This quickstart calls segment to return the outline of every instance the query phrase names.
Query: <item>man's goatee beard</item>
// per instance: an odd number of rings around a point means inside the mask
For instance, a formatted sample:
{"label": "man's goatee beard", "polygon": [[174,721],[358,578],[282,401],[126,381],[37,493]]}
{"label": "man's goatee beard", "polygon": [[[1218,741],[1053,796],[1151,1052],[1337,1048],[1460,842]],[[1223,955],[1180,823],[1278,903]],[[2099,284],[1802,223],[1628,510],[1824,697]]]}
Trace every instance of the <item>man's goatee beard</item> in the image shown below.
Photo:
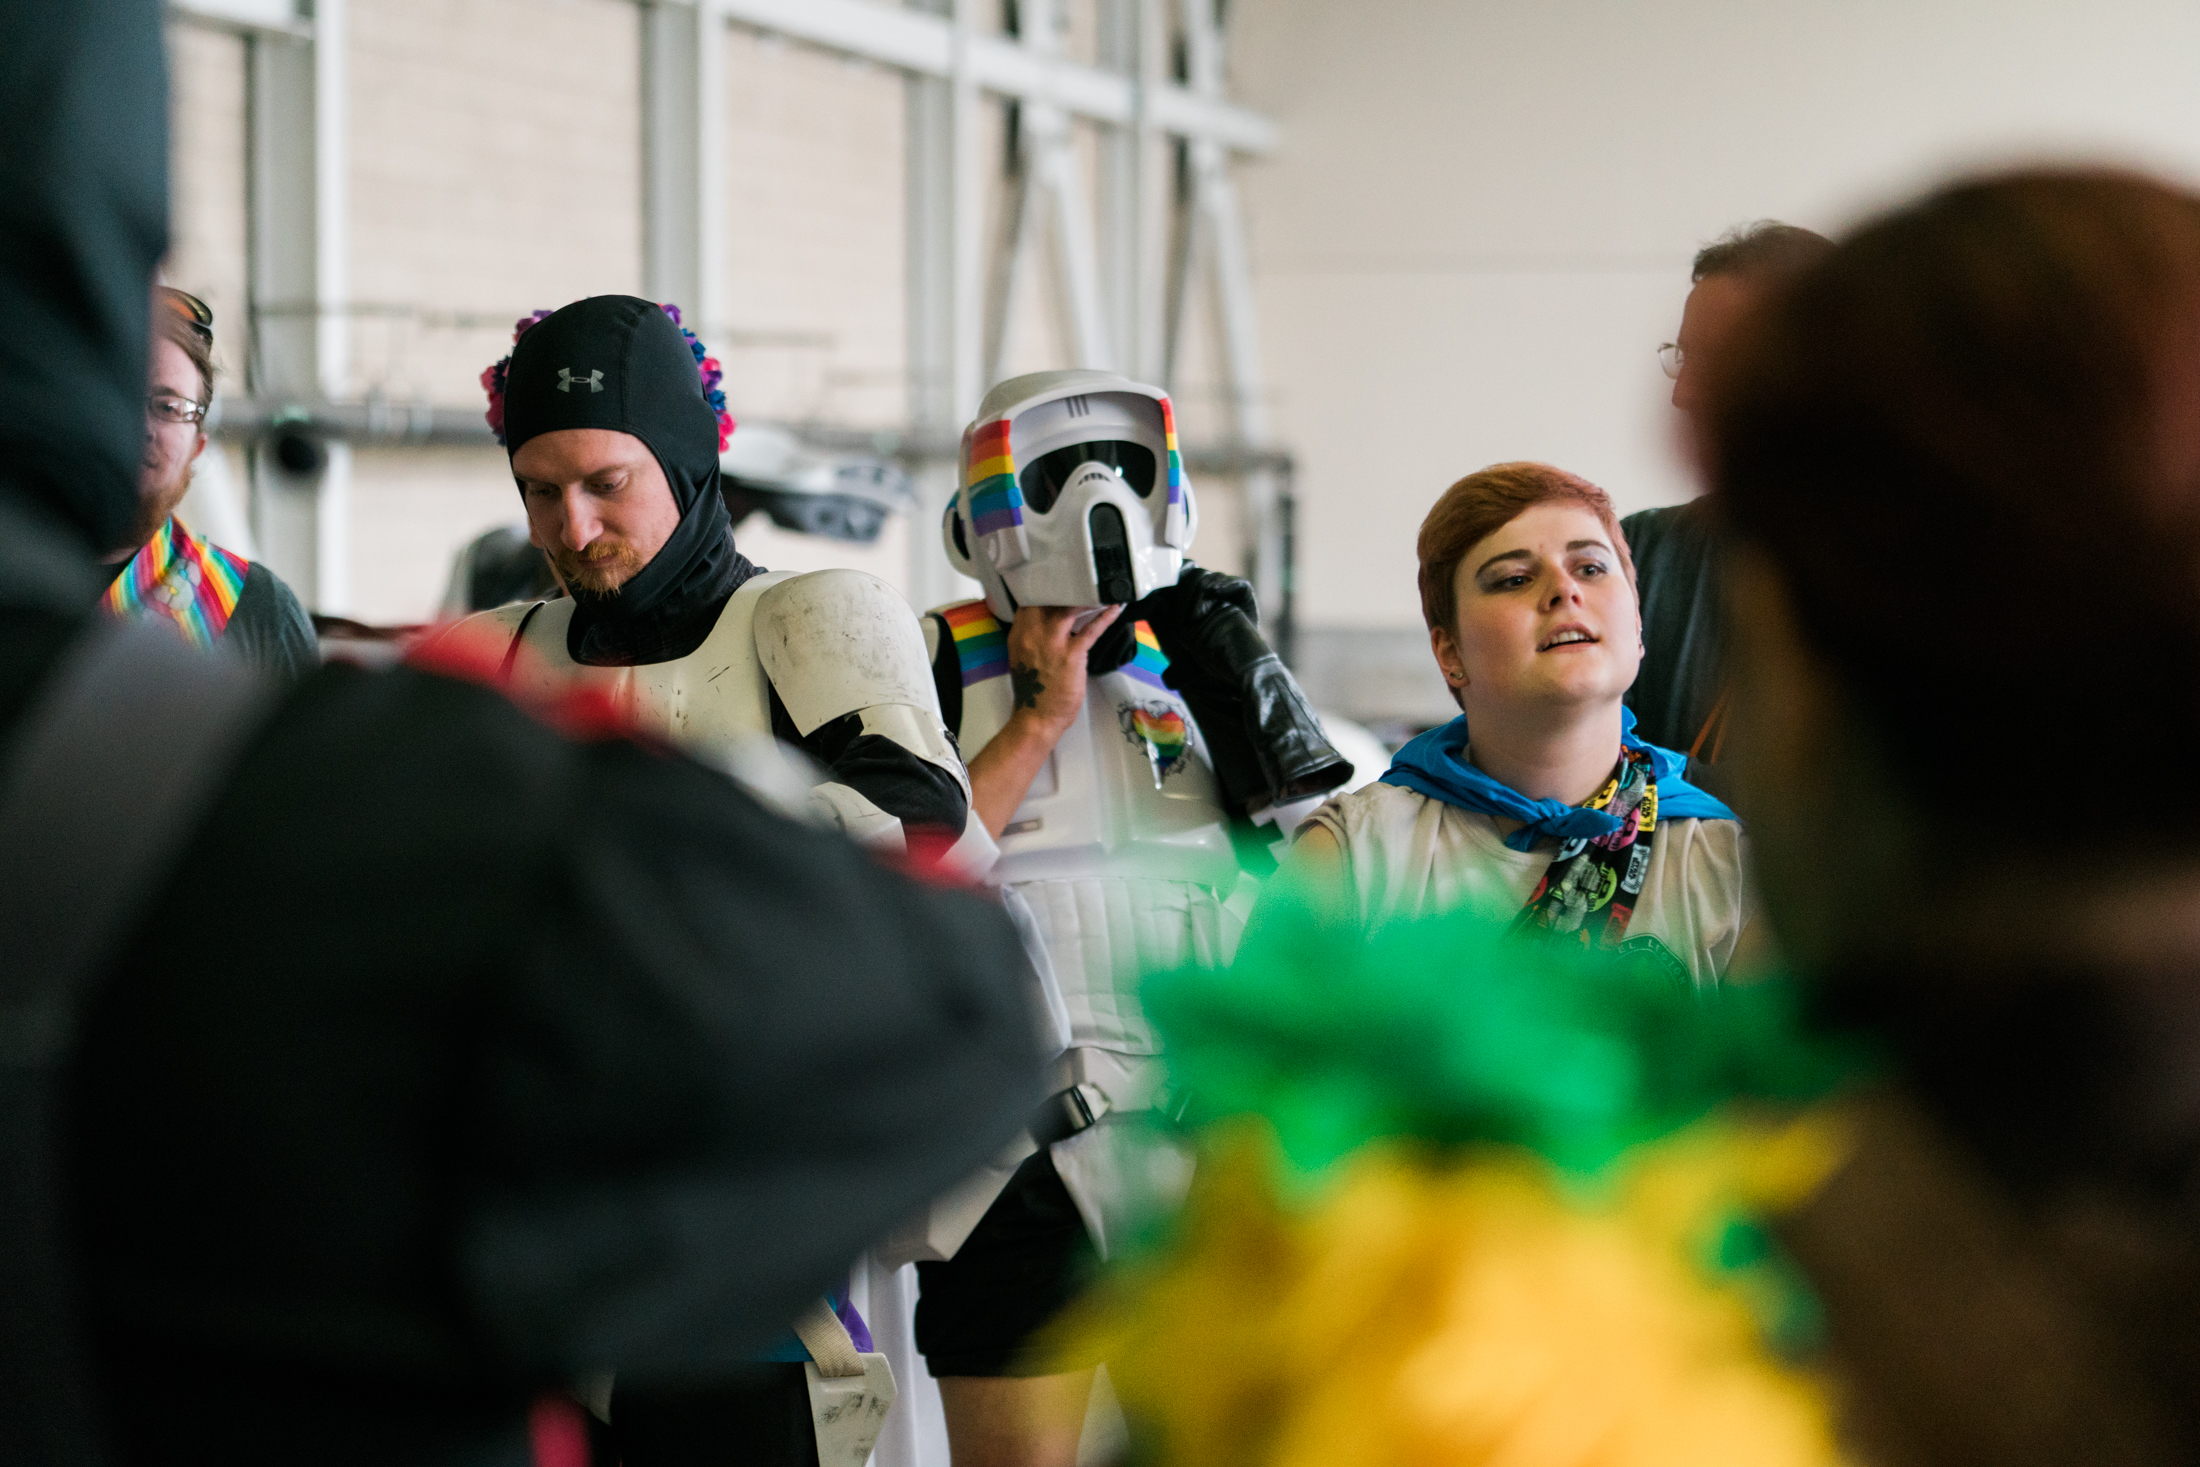
{"label": "man's goatee beard", "polygon": [[643,568],[645,563],[630,547],[620,545],[610,555],[591,560],[573,552],[560,552],[554,559],[555,568],[571,594],[602,598],[613,596]]}

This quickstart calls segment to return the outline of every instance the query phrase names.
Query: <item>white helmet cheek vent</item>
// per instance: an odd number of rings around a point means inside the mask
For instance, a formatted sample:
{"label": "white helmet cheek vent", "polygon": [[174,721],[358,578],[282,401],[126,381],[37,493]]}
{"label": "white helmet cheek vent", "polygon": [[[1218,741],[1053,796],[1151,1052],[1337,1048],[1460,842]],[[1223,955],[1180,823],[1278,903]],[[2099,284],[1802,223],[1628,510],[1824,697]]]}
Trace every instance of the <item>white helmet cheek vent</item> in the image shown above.
{"label": "white helmet cheek vent", "polygon": [[[964,436],[962,485],[943,528],[951,561],[985,586],[989,607],[1005,619],[1020,605],[1096,606],[1136,600],[1176,582],[1196,528],[1196,512],[1177,448],[1172,408],[1161,390],[1107,373],[1075,371],[1034,374],[996,386]],[[954,543],[958,515],[964,544]]]}
{"label": "white helmet cheek vent", "polygon": [[968,530],[963,517],[960,495],[955,499],[950,501],[943,516],[942,527],[942,539],[949,561],[958,572],[974,579],[981,579],[979,568],[971,553]]}

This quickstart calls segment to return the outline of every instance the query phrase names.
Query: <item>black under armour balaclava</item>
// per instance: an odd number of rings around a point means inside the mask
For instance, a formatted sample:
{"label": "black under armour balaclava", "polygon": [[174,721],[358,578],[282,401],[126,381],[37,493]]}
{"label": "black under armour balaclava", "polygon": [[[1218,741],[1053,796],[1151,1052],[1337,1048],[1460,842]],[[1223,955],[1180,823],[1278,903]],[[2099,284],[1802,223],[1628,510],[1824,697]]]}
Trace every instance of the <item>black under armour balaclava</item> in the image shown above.
{"label": "black under armour balaclava", "polygon": [[720,488],[718,417],[707,402],[687,338],[656,304],[632,296],[609,295],[584,299],[555,312],[521,335],[512,354],[505,390],[504,427],[508,455],[543,433],[567,429],[606,429],[634,435],[650,448],[663,470],[682,517],[668,541],[634,577],[612,594],[575,592],[567,649],[576,662],[593,665],[629,665],[669,661],[692,653],[710,633],[732,592],[759,570],[738,553]]}

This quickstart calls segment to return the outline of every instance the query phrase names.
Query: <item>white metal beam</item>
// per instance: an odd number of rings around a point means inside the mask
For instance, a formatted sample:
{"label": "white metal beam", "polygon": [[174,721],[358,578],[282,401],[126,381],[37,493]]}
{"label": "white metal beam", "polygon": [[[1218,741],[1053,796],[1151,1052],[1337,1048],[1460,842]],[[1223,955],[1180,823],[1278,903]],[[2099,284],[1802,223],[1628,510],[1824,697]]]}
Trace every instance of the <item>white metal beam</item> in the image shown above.
{"label": "white metal beam", "polygon": [[1146,100],[1157,81],[1158,28],[1150,23],[1160,0],[1101,0],[1098,10],[1100,63],[1131,78],[1135,110],[1129,126],[1098,129],[1097,248],[1104,310],[1120,370],[1142,382],[1158,379],[1161,293],[1151,286],[1162,279],[1152,230],[1157,134],[1151,125]]}
{"label": "white metal beam", "polygon": [[970,79],[985,92],[1056,106],[1065,112],[1114,126],[1132,126],[1144,118],[1164,133],[1208,139],[1239,152],[1263,154],[1276,147],[1279,133],[1271,119],[1212,94],[1203,95],[1176,85],[1151,87],[1143,99],[1131,75],[1040,55],[1014,39],[966,31],[959,37],[948,16],[871,0],[715,0],[727,20],[917,74],[945,78],[956,73],[958,51]]}
{"label": "white metal beam", "polygon": [[643,11],[644,215],[644,290],[652,299],[680,304],[688,325],[707,341],[719,339],[726,324],[724,39],[715,0],[692,3],[648,3]]}
{"label": "white metal beam", "polygon": [[[1052,271],[1048,284],[1073,366],[1109,370],[1117,367],[1102,299],[1089,199],[1066,111],[1049,101],[1018,101],[1018,143],[988,311],[986,375],[989,382],[1000,379],[1018,285],[1043,234]],[[1058,54],[1065,21],[1059,0],[1023,0],[1023,45],[1043,64]]]}
{"label": "white metal beam", "polygon": [[[315,0],[311,28],[305,37],[286,27],[248,31],[248,276],[249,384],[259,395],[310,402],[344,398],[349,389],[346,0]],[[284,472],[266,446],[254,454],[252,516],[263,555],[313,610],[341,611],[349,600],[350,446],[330,442],[323,471],[311,480]]]}
{"label": "white metal beam", "polygon": [[[1219,344],[1235,439],[1245,449],[1257,452],[1269,444],[1268,408],[1257,326],[1257,310],[1242,210],[1226,150],[1214,139],[1193,137],[1182,142],[1185,163],[1169,285],[1166,358],[1172,376],[1188,323],[1185,319],[1195,277],[1203,281]],[[1286,594],[1280,485],[1274,472],[1257,466],[1244,475],[1248,572],[1264,608],[1282,607]],[[1178,0],[1189,90],[1200,98],[1220,99],[1224,83],[1224,33],[1218,17],[1218,0]]]}
{"label": "white metal beam", "polygon": [[310,33],[311,20],[300,0],[168,0],[168,11],[177,16],[247,33],[261,31],[302,37]]}
{"label": "white metal beam", "polygon": [[[976,412],[984,390],[985,312],[985,209],[989,170],[982,155],[982,103],[966,61],[978,0],[920,0],[930,19],[948,27],[951,45],[946,75],[911,67],[907,73],[908,350],[912,421],[920,436],[942,443],[953,443]],[[910,524],[908,585],[912,601],[924,607],[970,594],[972,585],[953,572],[936,539],[947,502],[957,488],[959,465],[950,458],[919,465],[916,474],[918,503]]]}

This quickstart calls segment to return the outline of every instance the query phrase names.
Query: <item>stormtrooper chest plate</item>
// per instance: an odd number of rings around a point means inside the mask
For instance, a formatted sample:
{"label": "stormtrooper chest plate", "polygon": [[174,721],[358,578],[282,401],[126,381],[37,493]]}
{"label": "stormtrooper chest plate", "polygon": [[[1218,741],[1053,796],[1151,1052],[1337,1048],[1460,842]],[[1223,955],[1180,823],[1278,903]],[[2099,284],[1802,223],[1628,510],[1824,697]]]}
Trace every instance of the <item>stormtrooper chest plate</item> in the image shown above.
{"label": "stormtrooper chest plate", "polygon": [[730,748],[772,733],[769,680],[758,653],[755,626],[758,601],[769,587],[792,578],[792,572],[752,577],[732,596],[707,639],[690,655],[668,662],[634,666],[596,667],[576,663],[567,652],[567,632],[575,604],[567,599],[549,602],[527,620],[511,678],[515,690],[552,696],[578,685],[603,689],[638,725],[708,763],[723,764]]}
{"label": "stormtrooper chest plate", "polygon": [[[1229,891],[1239,870],[1209,753],[1187,705],[1156,676],[1158,649],[1116,671],[1089,680],[1083,714],[1062,736],[1000,837],[995,879],[1013,881],[1107,875],[1139,876],[1189,881]],[[972,756],[1005,726],[1014,708],[1012,681],[1006,673],[965,686],[960,740]]]}

